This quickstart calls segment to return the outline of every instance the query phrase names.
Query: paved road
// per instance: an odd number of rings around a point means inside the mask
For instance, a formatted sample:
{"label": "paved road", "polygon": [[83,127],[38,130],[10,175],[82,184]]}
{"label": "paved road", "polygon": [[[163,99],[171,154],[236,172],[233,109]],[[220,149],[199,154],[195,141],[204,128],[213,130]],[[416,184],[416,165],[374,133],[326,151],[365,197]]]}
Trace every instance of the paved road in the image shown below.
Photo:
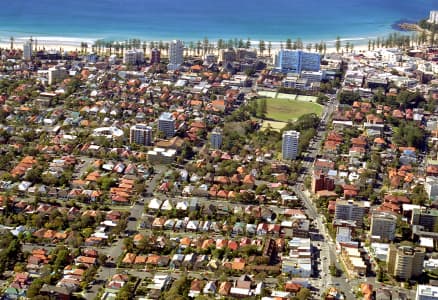
{"label": "paved road", "polygon": [[320,272],[321,279],[316,280],[315,285],[320,287],[320,291],[322,292],[330,286],[336,286],[345,293],[346,299],[355,299],[355,297],[351,290],[351,285],[349,284],[345,274],[340,277],[332,277],[329,270],[330,265],[334,264],[337,268],[342,269],[338,259],[335,244],[328,232],[322,216],[318,212],[314,204],[307,193],[303,192],[305,188],[303,183],[305,176],[311,176],[313,172],[313,163],[316,159],[320,151],[326,132],[326,125],[338,103],[334,101],[324,107],[324,109],[320,125],[316,135],[311,142],[309,146],[307,158],[302,165],[302,174],[299,176],[298,183],[292,188],[296,194],[302,201],[306,209],[306,212],[311,220],[315,221],[318,230],[322,237],[322,241],[318,241],[319,246],[315,246],[319,248],[320,254],[320,261],[321,265]]}
{"label": "paved road", "polygon": [[[304,186],[303,182],[305,177],[311,175],[313,171],[313,163],[316,159],[320,151],[326,130],[324,125],[323,130],[319,130],[309,148],[308,155],[308,159],[303,164],[303,172],[299,178],[299,182],[293,188],[298,197],[302,200],[309,218],[316,221],[316,226],[324,240],[315,244],[319,245],[320,254],[321,273],[321,279],[316,279],[314,283],[317,287],[321,287],[322,293],[328,286],[335,286],[345,293],[346,299],[355,299],[353,289],[357,288],[360,284],[365,282],[373,285],[375,290],[389,290],[392,294],[394,299],[415,299],[415,291],[386,285],[376,281],[374,277],[348,279],[344,273],[341,277],[334,277],[330,275],[329,266],[334,263],[338,269],[343,269],[338,258],[335,244],[328,232],[322,216],[318,213],[316,208],[309,196],[309,192],[304,192]],[[335,99],[330,105],[325,107],[321,123],[325,125],[338,104]],[[402,297],[406,294],[407,298]]]}
{"label": "paved road", "polygon": [[[105,284],[114,274],[125,269],[116,269],[115,267],[101,266],[95,278],[95,282],[85,294],[87,299],[95,299],[100,288],[105,286]],[[129,212],[130,212],[126,229],[132,231],[137,230],[137,224],[144,210],[144,201],[138,201],[131,206]],[[119,238],[109,247],[98,248],[99,253],[103,253],[109,257],[109,261],[114,263],[123,251],[123,238]],[[155,168],[155,173],[149,182],[146,191],[146,195],[152,195],[161,176],[161,175],[166,169],[165,167],[159,166]],[[139,276],[141,279],[149,275],[146,272],[133,270],[129,269],[129,273],[135,276]]]}

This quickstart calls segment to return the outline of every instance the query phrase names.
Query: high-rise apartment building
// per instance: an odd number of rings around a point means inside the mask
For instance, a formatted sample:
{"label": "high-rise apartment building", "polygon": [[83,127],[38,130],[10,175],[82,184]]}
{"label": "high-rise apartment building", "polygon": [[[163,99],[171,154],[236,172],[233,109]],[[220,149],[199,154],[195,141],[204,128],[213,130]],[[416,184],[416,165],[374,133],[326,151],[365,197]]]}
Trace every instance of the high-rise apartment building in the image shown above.
{"label": "high-rise apartment building", "polygon": [[32,58],[32,42],[30,41],[28,41],[23,44],[23,59],[26,60],[31,60]]}
{"label": "high-rise apartment building", "polygon": [[130,143],[133,143],[148,146],[152,144],[152,138],[153,140],[152,131],[152,127],[149,126],[145,124],[136,124],[130,128]]}
{"label": "high-rise apartment building", "polygon": [[300,132],[294,131],[286,131],[283,133],[282,140],[282,158],[285,160],[295,160],[298,154],[298,146],[300,134]]}
{"label": "high-rise apartment building", "polygon": [[371,217],[371,223],[370,232],[371,236],[376,236],[380,237],[380,240],[389,241],[394,240],[395,236],[397,221],[397,215],[389,212],[375,211]]}
{"label": "high-rise apartment building", "polygon": [[234,62],[236,59],[236,53],[234,49],[225,49],[220,51],[219,60],[220,61],[221,61],[225,64],[229,62]]}
{"label": "high-rise apartment building", "polygon": [[126,64],[135,65],[140,64],[144,62],[144,53],[143,51],[138,49],[133,49],[135,50],[127,50],[124,52],[123,63]]}
{"label": "high-rise apartment building", "polygon": [[175,132],[175,119],[173,115],[171,113],[167,112],[163,112],[160,116],[158,120],[158,131],[163,132],[166,138],[170,138],[174,136]]}
{"label": "high-rise apartment building", "polygon": [[429,231],[432,232],[436,231],[438,223],[438,211],[437,209],[425,208],[414,208],[412,212],[412,216],[411,223],[413,225],[418,225],[423,226],[425,231]]}
{"label": "high-rise apartment building", "polygon": [[159,49],[155,48],[154,47],[151,51],[150,63],[153,64],[159,64],[161,61],[161,53]]}
{"label": "high-rise apartment building", "polygon": [[438,10],[432,10],[434,11],[430,11],[430,16],[428,20],[429,23],[433,23],[438,24]]}
{"label": "high-rise apartment building", "polygon": [[177,70],[181,65],[184,61],[183,59],[184,45],[182,41],[180,40],[175,40],[170,43],[169,48],[169,59],[168,70]]}
{"label": "high-rise apartment building", "polygon": [[48,84],[51,85],[62,80],[67,77],[67,71],[65,67],[57,66],[53,67],[48,69]]}
{"label": "high-rise apartment building", "polygon": [[364,206],[363,202],[356,201],[350,200],[337,200],[335,207],[335,215],[334,219],[337,220],[355,221],[357,226],[361,226],[363,223],[363,217],[366,209]]}
{"label": "high-rise apartment building", "polygon": [[425,255],[425,249],[420,247],[399,246],[392,244],[389,248],[387,259],[387,265],[388,271],[391,275],[403,280],[408,280],[414,277],[420,276],[422,274]]}
{"label": "high-rise apartment building", "polygon": [[210,137],[210,143],[212,148],[216,149],[220,149],[222,144],[222,132],[221,128],[217,127],[212,130]]}
{"label": "high-rise apartment building", "polygon": [[300,73],[303,71],[319,71],[320,69],[321,56],[317,53],[307,52],[300,50],[293,50],[283,49],[279,51],[276,57],[276,68],[282,72],[287,73],[289,72],[294,73]]}

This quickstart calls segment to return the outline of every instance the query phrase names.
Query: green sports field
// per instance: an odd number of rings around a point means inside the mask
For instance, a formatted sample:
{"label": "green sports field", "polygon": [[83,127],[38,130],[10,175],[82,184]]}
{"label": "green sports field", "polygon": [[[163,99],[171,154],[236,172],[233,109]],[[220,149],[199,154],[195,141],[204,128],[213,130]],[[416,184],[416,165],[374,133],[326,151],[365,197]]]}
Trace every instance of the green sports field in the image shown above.
{"label": "green sports field", "polygon": [[[305,114],[314,113],[321,117],[324,108],[320,105],[312,102],[283,99],[271,98],[267,98],[267,108],[266,119],[271,120],[283,122],[293,121]],[[262,99],[257,99],[259,105]]]}

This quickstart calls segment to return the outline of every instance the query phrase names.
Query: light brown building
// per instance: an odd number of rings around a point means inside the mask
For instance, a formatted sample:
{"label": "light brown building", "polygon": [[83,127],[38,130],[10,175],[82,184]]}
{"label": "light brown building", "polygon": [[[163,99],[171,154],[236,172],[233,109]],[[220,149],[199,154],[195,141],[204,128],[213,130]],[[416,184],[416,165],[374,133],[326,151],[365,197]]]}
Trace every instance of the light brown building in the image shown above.
{"label": "light brown building", "polygon": [[399,246],[392,244],[389,249],[387,260],[388,272],[392,275],[400,279],[407,280],[421,275],[423,271],[423,264],[425,256],[425,249],[420,247]]}

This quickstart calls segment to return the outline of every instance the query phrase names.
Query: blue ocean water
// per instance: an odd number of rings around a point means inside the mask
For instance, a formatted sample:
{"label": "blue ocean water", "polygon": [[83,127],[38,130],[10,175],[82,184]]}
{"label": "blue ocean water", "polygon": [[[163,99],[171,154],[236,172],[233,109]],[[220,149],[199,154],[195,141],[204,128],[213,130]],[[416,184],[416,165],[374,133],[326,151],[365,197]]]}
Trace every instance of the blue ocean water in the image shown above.
{"label": "blue ocean water", "polygon": [[132,38],[139,38],[143,40],[168,40],[177,38],[185,40],[200,40],[206,37],[212,40],[220,38],[239,38],[257,40],[284,41],[288,38],[301,38],[305,41],[333,40],[338,36],[344,39],[359,40],[383,36],[393,30],[391,26],[400,19],[417,20],[428,17],[430,10],[438,9],[438,0],[279,0],[262,1],[258,0],[76,0],[72,1],[60,0],[9,0],[3,2],[0,11],[0,39],[6,39],[10,36],[23,37],[34,36],[121,40]]}

